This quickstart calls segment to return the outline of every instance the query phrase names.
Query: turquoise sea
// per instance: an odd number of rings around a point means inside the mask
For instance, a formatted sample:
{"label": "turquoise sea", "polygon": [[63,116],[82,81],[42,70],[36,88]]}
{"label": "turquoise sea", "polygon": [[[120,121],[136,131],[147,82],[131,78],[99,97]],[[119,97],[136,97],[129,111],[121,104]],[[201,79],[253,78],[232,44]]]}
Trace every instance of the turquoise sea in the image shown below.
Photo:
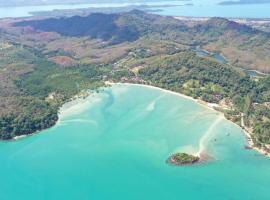
{"label": "turquoise sea", "polygon": [[[261,155],[254,151],[243,149],[246,141],[241,129],[232,123],[226,120],[218,113],[202,106],[193,101],[158,89],[154,89],[142,86],[122,84],[100,90],[99,93],[94,93],[84,100],[78,100],[65,105],[61,112],[60,119],[57,125],[36,135],[11,142],[0,142],[0,200],[29,200],[58,199],[125,200],[141,199],[166,200],[192,199],[213,200],[266,200],[270,199],[269,187],[270,183],[270,159]],[[169,166],[164,162],[170,154],[178,151],[193,153],[204,151],[213,157],[210,162],[200,165],[181,167]]]}
{"label": "turquoise sea", "polygon": [[[225,6],[223,5],[219,5],[219,3],[226,0],[182,0],[184,1],[178,0],[166,0],[148,1],[150,0],[141,1],[135,2],[137,1],[122,0],[121,3],[115,3],[115,1],[111,3],[100,3],[78,4],[56,5],[34,6],[12,7],[0,7],[0,18],[13,17],[24,17],[31,16],[31,12],[46,11],[59,10],[72,9],[95,8],[110,8],[132,6],[146,5],[147,6],[155,6],[151,9],[158,10],[157,14],[173,16],[181,16],[204,17],[217,17],[238,18],[236,17],[245,18],[270,18],[270,3],[255,3],[249,4],[229,5]],[[176,6],[166,6],[164,5],[178,5]]]}
{"label": "turquoise sea", "polygon": [[270,2],[268,3],[259,3],[245,4],[229,5],[223,6],[225,5],[220,5],[217,3],[224,1],[228,1],[226,0],[195,0],[191,1],[193,5],[191,6],[185,5],[187,6],[171,7],[164,8],[157,14],[166,15],[176,16],[207,17],[215,17],[236,18],[270,18]]}

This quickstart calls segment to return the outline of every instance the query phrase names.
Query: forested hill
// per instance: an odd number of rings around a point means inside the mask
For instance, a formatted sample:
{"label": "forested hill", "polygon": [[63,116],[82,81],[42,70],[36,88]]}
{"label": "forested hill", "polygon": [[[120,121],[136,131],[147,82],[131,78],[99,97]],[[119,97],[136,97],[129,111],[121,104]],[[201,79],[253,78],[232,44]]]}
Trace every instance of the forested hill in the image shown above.
{"label": "forested hill", "polygon": [[[269,34],[252,28],[248,26],[239,24],[235,22],[222,18],[213,18],[204,23],[191,27],[172,17],[168,17],[145,13],[144,11],[134,10],[130,12],[117,14],[111,14],[93,13],[86,17],[78,16],[67,18],[54,18],[39,20],[24,21],[14,24],[17,26],[30,26],[37,30],[51,32],[56,32],[62,35],[67,36],[79,37],[82,36],[89,36],[92,38],[97,38],[105,40],[113,40],[118,42],[129,41],[133,41],[144,35],[148,34],[157,33],[164,36],[171,36],[169,39],[182,39],[181,34],[189,34],[190,37],[186,38],[192,44],[205,41],[201,38],[199,41],[193,41],[195,36],[197,38],[202,35],[208,36],[205,40],[213,40],[213,35],[216,41],[218,36],[226,35],[228,32],[236,34],[240,36],[247,35],[251,36],[255,34],[267,37]],[[180,38],[172,38],[172,34],[176,34]]]}
{"label": "forested hill", "polygon": [[30,26],[37,30],[51,32],[56,32],[62,35],[67,36],[77,37],[88,36],[92,38],[96,38],[101,39],[106,41],[110,40],[114,43],[120,43],[126,41],[134,41],[138,39],[143,35],[155,32],[162,33],[165,29],[174,30],[184,30],[180,27],[184,25],[180,21],[175,19],[171,17],[163,17],[156,15],[147,14],[139,10],[135,10],[127,13],[117,14],[110,14],[94,13],[86,17],[76,16],[69,18],[54,18],[42,20],[25,21],[14,24],[17,26]]}
{"label": "forested hill", "polygon": [[91,14],[90,16],[84,17],[75,16],[70,18],[52,19],[48,19],[41,21],[35,21],[23,22],[16,24],[25,26],[29,25],[39,30],[51,32],[56,32],[62,35],[67,36],[77,37],[84,36],[89,36],[92,38],[98,38],[106,41],[109,40],[113,40],[116,42],[133,41],[139,38],[140,34],[136,28],[127,25],[121,26],[116,24],[115,22],[120,16],[112,14],[111,15],[101,14]]}
{"label": "forested hill", "polygon": [[[132,11],[121,13],[108,14],[100,13],[93,13],[87,16],[76,16],[70,17],[54,18],[39,20],[33,20],[16,23],[23,26],[29,25],[42,30],[61,31],[61,26],[57,30],[57,26],[52,23],[56,23],[69,30],[76,28],[72,25],[77,25],[77,31],[94,28],[98,29],[102,28],[101,25],[107,26],[109,24],[113,23],[119,27],[124,26],[131,26],[143,30],[147,29],[148,30],[156,31],[160,30],[158,27],[166,28],[172,30],[179,27],[185,25],[182,21],[169,16],[162,16],[154,14],[147,13],[143,11],[139,10],[132,10]],[[215,27],[219,28],[224,31],[228,31],[231,29],[235,29],[239,31],[249,32],[254,29],[248,26],[231,21],[225,18],[213,17],[203,23],[198,27],[203,27],[207,28],[211,27]],[[190,26],[186,31],[193,30]],[[80,24],[86,25],[87,27],[80,26]],[[258,31],[252,33],[258,33]],[[184,31],[180,29],[179,31]]]}
{"label": "forested hill", "polygon": [[270,34],[223,18],[213,18],[207,21],[193,24],[185,23],[172,17],[168,17],[151,14],[146,13],[142,11],[135,10],[129,12],[117,14],[91,14],[85,17],[77,16],[69,18],[55,18],[39,20],[22,21],[14,24],[16,26],[31,27],[36,30],[48,32],[56,32],[64,36],[80,37],[87,36],[93,39],[101,39],[112,44],[118,44],[126,41],[131,42],[135,41],[144,36],[153,37],[157,37],[163,40],[168,40],[173,41],[191,48],[195,46],[200,46],[206,50],[216,52],[221,52],[228,60],[233,65],[238,66],[243,68],[259,70],[265,72],[270,72],[270,57],[269,53],[270,45]]}

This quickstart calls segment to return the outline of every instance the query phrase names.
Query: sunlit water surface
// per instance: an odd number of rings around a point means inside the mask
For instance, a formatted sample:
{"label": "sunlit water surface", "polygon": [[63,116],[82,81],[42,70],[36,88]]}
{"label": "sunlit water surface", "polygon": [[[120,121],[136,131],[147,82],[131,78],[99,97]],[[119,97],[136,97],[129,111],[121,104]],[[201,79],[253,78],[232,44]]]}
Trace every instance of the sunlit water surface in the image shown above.
{"label": "sunlit water surface", "polygon": [[[65,105],[57,125],[36,135],[13,142],[0,142],[0,199],[5,200],[80,199],[114,200],[135,199],[176,200],[183,199],[258,199],[262,200],[270,199],[269,187],[270,179],[270,159],[260,155],[254,151],[244,149],[245,139],[241,129],[235,125],[223,119],[221,115],[185,98],[156,89],[133,85],[114,85],[90,96],[86,99]],[[165,161],[170,154],[178,151],[190,153],[196,153],[202,149],[214,158],[211,162],[201,165],[177,167],[167,165]]]}

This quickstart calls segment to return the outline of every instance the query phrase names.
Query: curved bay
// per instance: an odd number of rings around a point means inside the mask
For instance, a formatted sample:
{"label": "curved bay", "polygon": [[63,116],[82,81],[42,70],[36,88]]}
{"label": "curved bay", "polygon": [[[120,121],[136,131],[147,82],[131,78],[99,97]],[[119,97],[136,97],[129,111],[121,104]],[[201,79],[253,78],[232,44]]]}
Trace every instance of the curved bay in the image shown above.
{"label": "curved bay", "polygon": [[[142,86],[121,84],[106,88],[95,94],[91,95],[86,99],[71,103],[64,106],[59,121],[56,126],[33,136],[13,142],[0,142],[0,200],[24,199],[166,199],[269,199],[270,159],[260,155],[256,151],[244,149],[245,139],[241,129],[222,118],[219,113],[205,108],[185,98],[159,90]],[[206,164],[186,167],[176,167],[168,166],[165,162],[169,154],[179,151],[194,153],[198,152],[201,148],[216,159]]]}

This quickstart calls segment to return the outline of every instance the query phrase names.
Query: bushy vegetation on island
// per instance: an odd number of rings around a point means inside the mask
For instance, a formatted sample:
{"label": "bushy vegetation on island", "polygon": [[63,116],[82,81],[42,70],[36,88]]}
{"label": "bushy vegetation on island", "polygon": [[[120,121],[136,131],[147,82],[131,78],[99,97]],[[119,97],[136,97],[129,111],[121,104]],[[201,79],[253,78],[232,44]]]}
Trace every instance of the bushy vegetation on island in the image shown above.
{"label": "bushy vegetation on island", "polygon": [[200,160],[200,158],[196,156],[191,155],[186,153],[176,153],[174,154],[170,157],[168,162],[171,164],[178,165],[189,165],[194,164]]}

